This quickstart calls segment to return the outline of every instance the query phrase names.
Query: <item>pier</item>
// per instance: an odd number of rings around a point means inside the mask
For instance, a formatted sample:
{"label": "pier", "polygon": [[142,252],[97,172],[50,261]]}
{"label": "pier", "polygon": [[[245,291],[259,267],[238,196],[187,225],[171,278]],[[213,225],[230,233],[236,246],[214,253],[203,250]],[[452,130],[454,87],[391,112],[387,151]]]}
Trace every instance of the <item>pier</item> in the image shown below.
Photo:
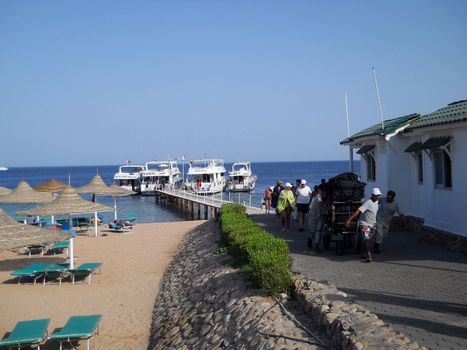
{"label": "pier", "polygon": [[[156,190],[156,203],[166,200],[175,203],[180,206],[191,211],[192,216],[194,216],[196,210],[198,218],[201,218],[202,208],[204,218],[208,219],[209,210],[211,213],[211,217],[215,217],[223,204],[236,202],[223,199],[223,192],[211,195],[203,195],[179,189],[162,189],[160,190]],[[256,214],[262,214],[263,210],[260,208],[245,204],[247,215]]]}

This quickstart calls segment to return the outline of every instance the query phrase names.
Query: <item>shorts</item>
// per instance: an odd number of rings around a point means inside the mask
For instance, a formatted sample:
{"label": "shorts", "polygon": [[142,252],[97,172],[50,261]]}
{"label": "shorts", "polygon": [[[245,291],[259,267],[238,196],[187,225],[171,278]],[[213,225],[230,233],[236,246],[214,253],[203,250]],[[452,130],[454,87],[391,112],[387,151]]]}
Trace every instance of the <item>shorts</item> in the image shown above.
{"label": "shorts", "polygon": [[367,226],[361,226],[360,229],[360,234],[363,241],[367,241],[371,240],[374,236],[375,234],[375,230]]}
{"label": "shorts", "polygon": [[309,212],[309,205],[307,204],[301,204],[297,203],[297,211],[301,213],[304,213],[305,214]]}

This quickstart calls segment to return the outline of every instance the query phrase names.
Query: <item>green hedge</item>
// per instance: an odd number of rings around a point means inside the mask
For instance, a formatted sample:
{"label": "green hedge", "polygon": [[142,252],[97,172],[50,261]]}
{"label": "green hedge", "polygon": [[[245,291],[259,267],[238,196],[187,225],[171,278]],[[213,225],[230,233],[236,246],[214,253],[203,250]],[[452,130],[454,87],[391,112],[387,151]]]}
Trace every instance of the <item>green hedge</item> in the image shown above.
{"label": "green hedge", "polygon": [[246,269],[249,273],[251,279],[255,285],[265,289],[274,295],[278,293],[286,291],[291,287],[292,283],[289,269],[291,264],[291,260],[288,254],[288,248],[287,243],[283,240],[275,237],[259,226],[246,216],[244,206],[236,204],[226,204],[222,206],[220,214],[220,223],[222,238],[222,243],[227,249],[234,259],[237,265],[247,265]]}

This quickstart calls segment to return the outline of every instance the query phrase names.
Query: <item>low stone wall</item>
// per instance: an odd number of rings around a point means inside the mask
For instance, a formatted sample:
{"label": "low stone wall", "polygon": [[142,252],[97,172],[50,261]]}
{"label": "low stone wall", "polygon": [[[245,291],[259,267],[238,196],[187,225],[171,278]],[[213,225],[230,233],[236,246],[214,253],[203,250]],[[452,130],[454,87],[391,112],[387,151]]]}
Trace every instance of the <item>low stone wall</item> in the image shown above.
{"label": "low stone wall", "polygon": [[155,304],[149,349],[268,349],[321,349],[312,338],[285,315],[275,300],[260,290],[251,287],[244,273],[230,266],[231,257],[226,254],[214,254],[220,237],[216,224],[211,221],[190,232],[183,240],[176,255],[164,275]]}
{"label": "low stone wall", "polygon": [[295,296],[311,318],[316,326],[320,327],[331,340],[330,346],[337,349],[350,350],[374,350],[385,349],[426,350],[425,346],[420,346],[381,320],[367,309],[349,300],[345,293],[330,285],[306,279],[295,278]]}
{"label": "low stone wall", "polygon": [[459,252],[467,255],[467,237],[460,236],[424,225],[423,219],[406,215],[403,219],[399,217],[394,217],[391,223],[391,230],[398,231],[414,232],[417,238],[420,242],[435,246],[444,247],[452,251]]}

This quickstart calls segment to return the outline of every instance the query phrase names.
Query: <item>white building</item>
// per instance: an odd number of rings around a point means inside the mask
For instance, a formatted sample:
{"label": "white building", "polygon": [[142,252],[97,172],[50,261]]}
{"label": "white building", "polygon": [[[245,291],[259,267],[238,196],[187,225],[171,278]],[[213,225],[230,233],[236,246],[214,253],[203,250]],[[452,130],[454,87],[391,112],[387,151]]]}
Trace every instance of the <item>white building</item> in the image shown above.
{"label": "white building", "polygon": [[452,102],[447,106],[427,115],[414,114],[384,121],[384,129],[378,124],[357,133],[340,142],[354,149],[358,148],[357,153],[361,155],[361,179],[367,183],[366,190],[367,197],[372,187],[380,187],[383,194],[389,190],[394,190],[401,210],[406,214],[421,218],[427,226],[467,237],[467,100]]}

